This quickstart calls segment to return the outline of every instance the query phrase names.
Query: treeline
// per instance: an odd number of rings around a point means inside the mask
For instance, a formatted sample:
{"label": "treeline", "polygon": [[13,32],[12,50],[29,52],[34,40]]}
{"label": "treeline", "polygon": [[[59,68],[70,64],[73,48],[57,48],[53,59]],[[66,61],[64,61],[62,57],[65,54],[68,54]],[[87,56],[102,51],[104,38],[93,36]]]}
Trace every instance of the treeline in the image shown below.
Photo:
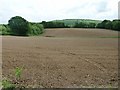
{"label": "treeline", "polygon": [[70,27],[75,28],[94,28],[109,29],[119,31],[120,31],[120,20],[112,20],[114,21],[107,20],[103,20],[103,21],[99,23],[93,22],[86,22],[84,21],[78,22],[78,19],[75,24],[74,22],[73,25],[68,25],[64,23],[66,22],[52,21],[49,22],[43,21],[40,23],[35,23],[29,22],[23,18],[19,16],[14,16],[16,17],[12,17],[8,22],[8,24],[4,25],[6,24],[1,24],[0,27],[0,35],[15,35],[24,36],[39,35],[43,33],[44,32],[44,28],[72,28]]}
{"label": "treeline", "polygon": [[95,28],[96,27],[96,23],[92,23],[80,22],[81,23],[77,23],[72,27],[77,28]]}
{"label": "treeline", "polygon": [[14,16],[16,17],[13,17],[9,20],[7,25],[1,24],[0,27],[0,34],[3,35],[10,35],[25,36],[38,35],[43,33],[44,32],[44,28],[42,24],[38,23],[35,23],[29,22],[23,18],[19,16]]}
{"label": "treeline", "polygon": [[[100,23],[95,23],[91,22],[93,23],[89,22],[76,22],[75,25],[72,25],[72,28],[95,28],[108,29],[120,31],[120,20],[114,20],[112,21],[108,20],[104,20]],[[63,22],[57,22],[53,21],[49,22],[43,21],[40,23],[43,24],[44,28],[71,28],[71,26],[63,24],[65,23]]]}
{"label": "treeline", "polygon": [[106,20],[102,21],[102,22],[98,24],[96,28],[106,29],[117,30],[115,31],[120,31],[120,20],[115,20],[111,21],[109,20]]}
{"label": "treeline", "polygon": [[44,27],[45,28],[70,28],[67,26],[62,22],[57,22],[49,21],[51,22],[42,21],[41,23]]}

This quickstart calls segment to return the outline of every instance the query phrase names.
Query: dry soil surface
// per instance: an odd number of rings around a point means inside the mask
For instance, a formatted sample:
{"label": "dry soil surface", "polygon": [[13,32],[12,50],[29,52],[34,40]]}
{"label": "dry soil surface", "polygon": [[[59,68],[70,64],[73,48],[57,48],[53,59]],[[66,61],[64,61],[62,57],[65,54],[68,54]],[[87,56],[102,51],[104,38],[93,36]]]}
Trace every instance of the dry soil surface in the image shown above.
{"label": "dry soil surface", "polygon": [[[113,38],[118,35],[118,32],[114,31],[97,29],[74,29],[70,28],[72,29],[47,29],[45,33],[41,36],[33,37],[25,37],[7,36],[3,36],[2,39],[2,70],[3,78],[5,78],[9,79],[14,83],[18,83],[27,87],[51,88],[71,88],[92,87],[117,87],[118,85],[118,52],[118,38]],[[15,68],[17,67],[21,67],[22,69],[22,74],[20,78],[19,82],[16,82],[15,75]]]}

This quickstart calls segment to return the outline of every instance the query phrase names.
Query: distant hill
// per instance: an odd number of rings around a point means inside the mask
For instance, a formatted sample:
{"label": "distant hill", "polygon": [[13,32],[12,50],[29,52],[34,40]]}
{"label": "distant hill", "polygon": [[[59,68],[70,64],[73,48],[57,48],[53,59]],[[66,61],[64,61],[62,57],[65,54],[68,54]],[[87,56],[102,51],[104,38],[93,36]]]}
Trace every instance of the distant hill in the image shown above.
{"label": "distant hill", "polygon": [[74,26],[76,22],[77,23],[81,22],[90,23],[96,23],[97,24],[103,22],[101,20],[97,20],[85,19],[64,19],[62,20],[54,20],[51,22],[63,22],[65,25],[70,26]]}

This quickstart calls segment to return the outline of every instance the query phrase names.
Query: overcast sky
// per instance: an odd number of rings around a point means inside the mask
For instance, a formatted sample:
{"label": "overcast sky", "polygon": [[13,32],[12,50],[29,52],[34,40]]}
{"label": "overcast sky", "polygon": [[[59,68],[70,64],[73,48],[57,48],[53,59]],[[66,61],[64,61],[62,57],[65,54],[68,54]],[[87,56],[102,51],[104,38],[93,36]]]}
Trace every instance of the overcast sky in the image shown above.
{"label": "overcast sky", "polygon": [[32,22],[36,22],[47,21],[59,19],[95,19],[99,20],[110,19],[110,20],[117,19],[118,17],[118,1],[120,0],[0,0],[0,23],[8,23],[8,21],[11,17],[16,16],[21,16],[27,20]]}

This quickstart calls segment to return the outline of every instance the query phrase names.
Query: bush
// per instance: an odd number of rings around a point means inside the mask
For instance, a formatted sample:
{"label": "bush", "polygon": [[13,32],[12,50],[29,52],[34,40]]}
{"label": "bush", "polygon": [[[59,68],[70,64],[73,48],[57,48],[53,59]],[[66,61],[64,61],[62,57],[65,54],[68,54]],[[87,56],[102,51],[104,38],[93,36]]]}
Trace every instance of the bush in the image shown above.
{"label": "bush", "polygon": [[9,29],[8,25],[0,25],[0,35],[10,35],[11,34],[10,27]]}
{"label": "bush", "polygon": [[29,23],[29,28],[28,35],[39,35],[43,33],[44,31],[43,25],[38,23]]}

